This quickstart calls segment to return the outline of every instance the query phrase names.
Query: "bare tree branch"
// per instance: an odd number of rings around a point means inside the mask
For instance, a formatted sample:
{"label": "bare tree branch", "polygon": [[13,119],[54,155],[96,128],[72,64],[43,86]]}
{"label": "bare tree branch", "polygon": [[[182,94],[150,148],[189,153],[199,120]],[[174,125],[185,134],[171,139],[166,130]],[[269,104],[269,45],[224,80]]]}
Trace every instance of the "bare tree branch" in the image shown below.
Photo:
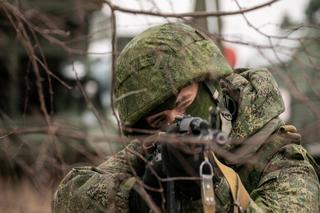
{"label": "bare tree branch", "polygon": [[238,10],[239,11],[223,12],[224,11],[218,12],[200,12],[180,13],[169,13],[155,12],[140,10],[130,9],[121,7],[114,4],[109,0],[102,0],[107,4],[108,4],[112,11],[119,11],[127,13],[129,13],[137,15],[146,15],[162,17],[182,18],[185,17],[195,17],[193,18],[200,17],[206,17],[213,16],[217,17],[224,16],[228,16],[247,13],[253,11],[255,11],[261,8],[272,5],[273,4],[280,0],[272,0],[267,2],[250,8]]}

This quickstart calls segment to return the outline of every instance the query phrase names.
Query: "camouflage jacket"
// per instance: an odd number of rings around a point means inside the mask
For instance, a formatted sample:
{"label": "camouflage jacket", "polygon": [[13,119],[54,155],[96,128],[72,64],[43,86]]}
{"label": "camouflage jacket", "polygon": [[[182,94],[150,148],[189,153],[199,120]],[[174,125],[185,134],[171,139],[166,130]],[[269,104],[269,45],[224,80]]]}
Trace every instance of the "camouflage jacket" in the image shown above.
{"label": "camouflage jacket", "polygon": [[[240,159],[225,159],[237,172],[250,195],[251,200],[246,212],[319,212],[319,182],[312,159],[300,144],[300,136],[296,132],[286,128],[277,117],[283,110],[282,100],[276,85],[270,73],[265,70],[242,70],[237,73],[230,75],[225,82],[229,90],[238,91],[233,93],[233,97],[238,103],[238,114],[237,119],[233,124],[232,137],[242,142],[240,146],[231,147],[229,151],[237,156],[241,152]],[[135,140],[130,143],[127,147],[107,160],[97,167],[73,168],[62,181],[54,195],[53,206],[53,212],[129,212],[129,199],[130,191],[141,183],[136,172],[144,169],[146,163],[142,160],[143,153],[140,142]],[[202,212],[201,201],[182,200],[182,212]],[[228,196],[224,196],[225,188],[217,186],[216,193],[221,199],[221,205],[232,206],[232,202]],[[251,159],[246,161],[242,159]]]}

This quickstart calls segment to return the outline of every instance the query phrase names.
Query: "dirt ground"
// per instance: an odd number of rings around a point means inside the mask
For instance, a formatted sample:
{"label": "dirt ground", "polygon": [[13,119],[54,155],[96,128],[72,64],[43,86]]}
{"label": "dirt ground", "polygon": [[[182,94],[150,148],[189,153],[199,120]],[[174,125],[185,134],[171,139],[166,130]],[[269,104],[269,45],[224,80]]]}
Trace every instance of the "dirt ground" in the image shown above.
{"label": "dirt ground", "polygon": [[51,201],[54,187],[42,184],[43,185],[34,184],[27,180],[21,180],[17,182],[12,182],[14,181],[0,179],[0,186],[1,190],[0,197],[0,212],[9,213],[47,213],[51,212]]}

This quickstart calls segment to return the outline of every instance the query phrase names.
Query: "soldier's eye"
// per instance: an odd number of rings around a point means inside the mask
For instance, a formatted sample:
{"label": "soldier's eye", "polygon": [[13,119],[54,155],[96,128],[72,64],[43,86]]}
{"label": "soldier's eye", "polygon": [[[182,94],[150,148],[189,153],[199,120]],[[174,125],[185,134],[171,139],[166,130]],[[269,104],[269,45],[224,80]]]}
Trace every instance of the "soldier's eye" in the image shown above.
{"label": "soldier's eye", "polygon": [[188,105],[189,101],[190,102],[188,98],[186,97],[181,98],[178,102],[177,100],[176,105],[175,107],[180,108]]}
{"label": "soldier's eye", "polygon": [[165,111],[163,112],[146,118],[146,119],[149,125],[154,128],[159,128],[165,124],[167,123],[167,111]]}

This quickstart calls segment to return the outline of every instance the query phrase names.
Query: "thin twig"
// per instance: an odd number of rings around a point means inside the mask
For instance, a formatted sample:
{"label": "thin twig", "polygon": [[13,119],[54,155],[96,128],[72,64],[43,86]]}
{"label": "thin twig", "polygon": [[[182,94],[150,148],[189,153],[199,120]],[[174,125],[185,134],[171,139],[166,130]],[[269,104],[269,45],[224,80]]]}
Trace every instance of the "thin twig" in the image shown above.
{"label": "thin twig", "polygon": [[154,12],[142,10],[138,10],[121,7],[112,3],[110,0],[100,0],[106,3],[110,7],[113,12],[115,11],[119,11],[138,15],[146,15],[162,17],[182,18],[185,17],[195,17],[193,18],[200,17],[206,17],[213,16],[215,17],[228,16],[247,13],[252,11],[256,11],[257,10],[267,6],[270,6],[280,0],[272,0],[267,2],[250,8],[238,10],[237,11],[223,12],[224,11],[218,12],[207,12],[201,11],[197,12],[179,13],[170,13]]}
{"label": "thin twig", "polygon": [[111,100],[111,104],[112,112],[114,116],[116,119],[118,126],[119,135],[122,135],[122,129],[120,120],[117,113],[116,112],[114,92],[115,88],[116,69],[117,48],[117,42],[116,21],[116,17],[115,12],[111,7],[111,12],[112,30],[112,73],[111,92],[111,97],[110,95]]}

